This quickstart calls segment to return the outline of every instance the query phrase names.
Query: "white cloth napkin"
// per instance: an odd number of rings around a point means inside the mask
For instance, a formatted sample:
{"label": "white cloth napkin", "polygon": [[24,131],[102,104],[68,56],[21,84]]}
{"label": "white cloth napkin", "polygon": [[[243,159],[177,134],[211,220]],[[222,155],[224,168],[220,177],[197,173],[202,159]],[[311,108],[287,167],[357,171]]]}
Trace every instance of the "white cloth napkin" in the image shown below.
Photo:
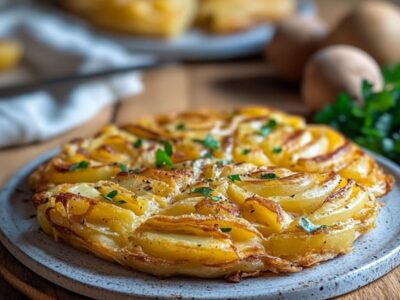
{"label": "white cloth napkin", "polygon": [[[0,14],[0,37],[16,37],[23,42],[25,51],[23,65],[28,68],[27,77],[38,78],[107,69],[115,67],[151,62],[153,58],[142,55],[133,55],[116,44],[96,36],[83,24],[68,21],[68,19],[59,18],[43,9],[21,7],[7,10]],[[136,94],[142,91],[143,87],[139,74],[130,72],[122,75],[115,75],[106,79],[95,80],[72,86],[58,86],[54,88],[16,96],[5,99],[0,99],[0,147],[22,144],[49,139],[83,123],[97,114],[102,108],[127,96]]]}

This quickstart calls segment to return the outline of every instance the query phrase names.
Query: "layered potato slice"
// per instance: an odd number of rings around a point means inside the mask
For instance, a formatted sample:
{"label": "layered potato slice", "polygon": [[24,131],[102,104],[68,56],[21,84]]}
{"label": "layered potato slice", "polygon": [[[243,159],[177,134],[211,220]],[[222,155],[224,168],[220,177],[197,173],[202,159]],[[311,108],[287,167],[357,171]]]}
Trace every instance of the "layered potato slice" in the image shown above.
{"label": "layered potato slice", "polygon": [[193,176],[197,176],[199,167],[203,160],[210,159],[218,160],[222,163],[228,161],[248,163],[258,166],[277,166],[304,173],[323,173],[336,172],[345,178],[352,179],[379,198],[392,190],[393,178],[382,170],[371,156],[333,129],[320,125],[307,125],[302,117],[290,115],[264,107],[246,107],[229,112],[209,111],[199,111],[157,116],[143,119],[138,122],[128,124],[119,128],[111,125],[106,127],[98,134],[92,138],[76,139],[66,145],[61,153],[42,166],[31,176],[30,183],[34,189],[46,188],[48,185],[64,183],[91,182],[110,179],[121,171],[157,166],[157,152],[164,151],[166,140],[171,147],[173,152],[168,163],[176,168],[190,165]]}
{"label": "layered potato slice", "polygon": [[374,228],[380,206],[373,195],[354,181],[346,179],[335,173],[309,174],[276,167],[261,167],[247,163],[222,163],[218,160],[201,159],[195,172],[192,165],[182,164],[167,170],[151,168],[121,172],[110,181],[100,181],[96,183],[61,184],[47,190],[35,194],[33,200],[38,212],[39,223],[46,233],[75,246],[134,269],[160,276],[185,275],[210,278],[223,277],[236,282],[243,276],[255,276],[267,271],[281,273],[294,272],[350,251],[355,240],[361,235]]}
{"label": "layered potato slice", "polygon": [[292,0],[254,0],[250,1],[242,0],[199,0],[199,9],[197,15],[197,22],[200,26],[213,33],[223,34],[242,30],[250,28],[257,24],[272,21],[279,21],[288,17],[294,13],[296,9],[297,2]]}
{"label": "layered potato slice", "polygon": [[60,2],[66,9],[87,19],[96,25],[111,30],[139,35],[171,38],[179,35],[185,31],[192,23],[196,14],[197,4],[197,0],[92,0],[88,1],[76,0],[64,0]]}

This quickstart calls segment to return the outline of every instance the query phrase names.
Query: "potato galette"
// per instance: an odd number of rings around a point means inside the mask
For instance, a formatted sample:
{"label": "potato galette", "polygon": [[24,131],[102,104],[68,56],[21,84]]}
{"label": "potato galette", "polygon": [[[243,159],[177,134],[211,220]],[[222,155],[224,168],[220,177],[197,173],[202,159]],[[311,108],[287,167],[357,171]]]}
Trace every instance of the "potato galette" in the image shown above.
{"label": "potato galette", "polygon": [[204,277],[223,277],[236,281],[242,276],[255,276],[265,271],[280,272],[294,272],[350,251],[356,238],[374,228],[380,205],[376,200],[391,190],[393,178],[385,174],[370,156],[333,129],[317,125],[307,126],[302,118],[265,108],[249,107],[230,112],[203,111],[159,116],[121,127],[109,126],[93,138],[77,139],[66,145],[61,153],[35,171],[30,178],[31,185],[37,192],[33,198],[41,227],[46,233],[73,245],[135,269],[160,276],[185,275]]}

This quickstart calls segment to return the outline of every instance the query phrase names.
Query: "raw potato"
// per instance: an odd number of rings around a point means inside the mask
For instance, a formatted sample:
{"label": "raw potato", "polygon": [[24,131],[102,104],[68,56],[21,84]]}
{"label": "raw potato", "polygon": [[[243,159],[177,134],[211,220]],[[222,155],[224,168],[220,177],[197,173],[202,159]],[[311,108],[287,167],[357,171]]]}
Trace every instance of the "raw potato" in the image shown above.
{"label": "raw potato", "polygon": [[393,4],[383,1],[370,1],[359,6],[345,17],[332,32],[327,42],[329,45],[338,44],[346,44],[355,46],[364,50],[377,60],[379,64],[384,65],[400,62],[400,8]]}
{"label": "raw potato", "polygon": [[298,16],[285,21],[278,25],[273,40],[266,50],[266,55],[271,64],[282,77],[291,80],[297,80],[302,77],[305,64],[311,55],[318,50],[322,41],[326,38],[328,33],[327,26],[320,20],[314,17]]}
{"label": "raw potato", "polygon": [[365,52],[352,46],[339,45],[326,48],[316,53],[307,64],[303,81],[302,90],[303,98],[308,107],[314,110],[318,110],[335,101],[339,92],[345,92],[362,102],[361,91],[361,83],[365,79],[372,83],[374,90],[380,90],[383,85],[383,81],[379,66],[373,58]]}

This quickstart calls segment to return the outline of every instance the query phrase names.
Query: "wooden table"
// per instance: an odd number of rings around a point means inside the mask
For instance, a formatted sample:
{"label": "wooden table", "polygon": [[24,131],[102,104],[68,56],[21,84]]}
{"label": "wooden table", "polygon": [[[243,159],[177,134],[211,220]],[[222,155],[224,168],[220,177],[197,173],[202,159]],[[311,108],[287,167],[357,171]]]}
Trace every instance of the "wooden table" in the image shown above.
{"label": "wooden table", "polygon": [[[0,186],[4,184],[19,168],[39,155],[77,136],[86,136],[94,134],[105,124],[109,122],[124,123],[144,115],[203,107],[213,107],[226,108],[252,104],[259,105],[270,105],[291,112],[307,114],[307,110],[299,98],[299,87],[295,85],[290,85],[276,78],[271,68],[260,59],[255,58],[250,60],[220,63],[194,64],[179,65],[149,72],[144,75],[146,89],[144,93],[138,96],[125,99],[119,104],[104,109],[92,120],[86,124],[63,135],[46,142],[20,147],[16,147],[0,151]],[[0,295],[6,295],[6,299],[24,299],[24,294],[37,299],[83,299],[83,298],[51,283],[30,271],[17,261],[0,245],[0,273],[5,280],[0,278]],[[339,299],[400,299],[400,269],[399,267],[381,279]],[[332,24],[348,6],[357,1],[342,0],[338,1],[319,0],[322,15]]]}

